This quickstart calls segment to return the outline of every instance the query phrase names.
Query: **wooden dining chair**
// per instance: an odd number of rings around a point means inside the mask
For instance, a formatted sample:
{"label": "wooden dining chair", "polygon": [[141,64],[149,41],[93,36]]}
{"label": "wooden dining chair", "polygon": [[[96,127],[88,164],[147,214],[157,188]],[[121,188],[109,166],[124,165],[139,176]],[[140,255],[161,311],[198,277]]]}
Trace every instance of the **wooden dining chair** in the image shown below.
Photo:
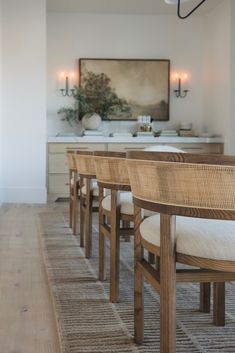
{"label": "wooden dining chair", "polygon": [[98,212],[98,207],[94,203],[99,201],[98,194],[98,188],[96,180],[96,173],[93,155],[93,151],[77,151],[75,155],[76,170],[79,175],[80,181],[80,246],[85,248],[85,257],[88,258],[92,255],[92,218],[93,212]]}
{"label": "wooden dining chair", "polygon": [[[126,157],[126,153],[118,152],[94,152],[97,179],[99,188],[99,278],[101,281],[105,279],[105,238],[110,241],[110,302],[117,302],[119,298],[119,270],[120,248],[120,237],[128,237],[134,234],[134,230],[130,223],[134,221],[134,207],[130,190],[129,178],[125,161]],[[110,190],[110,194],[104,197],[104,189]]]}
{"label": "wooden dining chair", "polygon": [[[211,308],[211,283],[205,283],[200,283],[200,298],[199,309],[200,311],[205,313],[209,313]],[[170,145],[156,144],[158,145],[152,145],[145,148],[144,151],[164,152],[183,153],[188,153],[183,150]],[[149,259],[152,264],[153,262],[153,258],[154,254],[148,253],[150,254]],[[161,259],[157,258],[156,262],[158,265],[160,260]],[[206,159],[203,156],[203,159],[200,159],[201,161]]]}
{"label": "wooden dining chair", "polygon": [[67,158],[69,170],[69,221],[69,225],[72,230],[73,234],[76,235],[77,233],[78,207],[78,197],[79,183],[77,170],[76,166],[75,155],[76,151],[67,150]]}
{"label": "wooden dining chair", "polygon": [[[214,320],[216,324],[224,324],[224,289],[225,281],[235,281],[235,157],[218,155],[199,155],[144,152],[128,152],[127,166],[135,205],[135,340],[138,344],[143,342],[143,275],[160,294],[160,353],[176,353],[176,282],[214,282]],[[160,257],[160,270],[156,271],[143,257],[143,249],[149,250]],[[141,215],[141,207],[161,213],[142,220]],[[198,269],[176,269],[176,262],[183,264],[193,266]]]}

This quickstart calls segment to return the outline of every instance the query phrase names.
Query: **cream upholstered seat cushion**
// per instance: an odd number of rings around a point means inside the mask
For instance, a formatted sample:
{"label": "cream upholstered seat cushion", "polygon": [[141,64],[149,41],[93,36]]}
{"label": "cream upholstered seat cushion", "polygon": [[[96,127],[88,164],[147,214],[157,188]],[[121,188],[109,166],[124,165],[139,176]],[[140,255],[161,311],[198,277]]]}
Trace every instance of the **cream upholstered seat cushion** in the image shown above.
{"label": "cream upholstered seat cushion", "polygon": [[[134,206],[132,198],[132,193],[130,192],[120,192],[120,197],[121,207],[120,212],[123,214],[130,215],[134,215]],[[111,210],[111,195],[107,195],[102,201],[102,206],[105,210],[110,212]],[[153,215],[154,213],[150,211],[146,210],[144,210],[144,215],[145,217]]]}
{"label": "cream upholstered seat cushion", "polygon": [[[91,188],[93,196],[97,196],[98,198],[99,194],[99,188],[97,182],[98,181],[94,181],[92,182],[92,186]],[[82,190],[82,194],[85,195],[86,195],[86,189],[87,191],[86,185],[84,185],[81,190]],[[110,194],[110,191],[108,189],[104,189],[104,194],[105,196]]]}
{"label": "cream upholstered seat cushion", "polygon": [[[233,221],[212,220],[177,216],[176,219],[176,251],[183,254],[205,258],[211,259],[235,261],[235,222]],[[160,215],[157,214],[143,220],[140,226],[140,232],[143,239],[157,246],[160,246]]]}
{"label": "cream upholstered seat cushion", "polygon": [[164,145],[154,145],[152,146],[147,147],[143,150],[147,151],[164,152],[183,153],[185,153],[184,151],[178,148],[172,146]]}
{"label": "cream upholstered seat cushion", "polygon": [[[99,196],[99,190],[98,185],[96,181],[94,181],[93,180],[91,189],[93,196]],[[86,185],[84,185],[81,190],[82,192],[82,194],[86,195],[87,190]]]}
{"label": "cream upholstered seat cushion", "polygon": [[[74,185],[75,177],[74,179],[74,175],[70,180],[70,184],[73,185]],[[79,176],[76,180],[76,182],[79,182]]]}
{"label": "cream upholstered seat cushion", "polygon": [[[121,192],[120,195],[121,208],[120,212],[124,214],[131,215],[133,215],[134,210],[134,206],[132,200],[132,193],[130,192]],[[107,195],[102,201],[102,207],[107,211],[111,211],[111,195]]]}

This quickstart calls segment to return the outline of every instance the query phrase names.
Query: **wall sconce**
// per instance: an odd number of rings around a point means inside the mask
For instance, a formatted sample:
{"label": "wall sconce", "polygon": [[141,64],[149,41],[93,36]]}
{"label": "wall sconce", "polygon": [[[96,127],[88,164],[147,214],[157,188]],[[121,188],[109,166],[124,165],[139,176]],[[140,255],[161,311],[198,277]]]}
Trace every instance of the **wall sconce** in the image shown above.
{"label": "wall sconce", "polygon": [[69,89],[69,77],[70,79],[70,83],[73,88],[75,84],[75,74],[73,73],[70,74],[70,77],[66,74],[63,72],[60,76],[60,86],[63,88],[60,88],[61,95],[65,97],[66,96],[72,96],[75,90],[74,88]]}
{"label": "wall sconce", "polygon": [[[182,78],[177,74],[176,73],[175,77],[178,81],[178,88],[174,90],[175,96],[178,98],[185,98],[187,94],[190,91],[188,90],[182,90]],[[187,74],[184,74],[183,77],[183,79],[187,80]]]}

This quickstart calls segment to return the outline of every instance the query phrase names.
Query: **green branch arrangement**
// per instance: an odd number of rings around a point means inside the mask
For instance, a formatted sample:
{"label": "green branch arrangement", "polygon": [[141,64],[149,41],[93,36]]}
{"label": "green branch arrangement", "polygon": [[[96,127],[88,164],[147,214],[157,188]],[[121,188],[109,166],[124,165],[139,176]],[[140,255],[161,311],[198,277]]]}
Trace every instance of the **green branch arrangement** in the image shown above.
{"label": "green branch arrangement", "polygon": [[105,73],[97,74],[88,71],[83,80],[83,86],[79,87],[75,86],[74,88],[73,97],[75,101],[73,105],[69,107],[63,107],[58,110],[58,114],[63,115],[61,120],[66,121],[71,125],[74,123],[78,123],[81,117],[85,115],[89,117],[95,113],[99,115],[103,119],[109,120],[110,115],[117,115],[123,113],[125,113],[131,116],[131,110],[126,100],[118,97],[115,91],[110,84],[110,79]]}

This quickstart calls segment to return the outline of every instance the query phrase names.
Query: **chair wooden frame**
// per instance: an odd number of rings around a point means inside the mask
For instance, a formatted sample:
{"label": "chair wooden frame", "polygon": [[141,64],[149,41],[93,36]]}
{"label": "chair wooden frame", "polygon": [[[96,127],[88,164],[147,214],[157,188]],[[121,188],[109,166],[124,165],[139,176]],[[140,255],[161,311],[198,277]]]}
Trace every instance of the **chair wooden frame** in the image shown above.
{"label": "chair wooden frame", "polygon": [[[98,212],[98,207],[93,205],[94,201],[98,201],[99,200],[98,196],[93,195],[92,188],[92,184],[94,180],[96,180],[95,168],[93,156],[93,151],[77,151],[75,156],[76,168],[79,174],[80,178],[80,246],[85,248],[85,257],[90,258],[92,254],[92,216],[93,212]],[[86,194],[83,194],[82,189],[84,185],[86,189]]]}
{"label": "chair wooden frame", "polygon": [[72,230],[74,236],[75,235],[77,234],[78,208],[78,195],[79,185],[78,176],[75,159],[75,155],[76,151],[67,150],[67,157],[69,169],[69,225]]}
{"label": "chair wooden frame", "polygon": [[[105,238],[109,239],[110,243],[110,302],[117,302],[119,297],[119,271],[120,249],[120,237],[123,236],[128,241],[129,236],[134,235],[134,228],[130,226],[130,222],[134,221],[134,215],[121,214],[120,209],[120,191],[130,191],[129,179],[125,162],[126,157],[126,153],[118,152],[94,152],[96,169],[96,173],[99,189],[99,278],[102,282],[106,277],[105,270]],[[107,211],[102,207],[102,203],[104,196],[104,189],[107,189],[111,191],[111,211]],[[120,222],[122,223],[122,227],[120,226]]]}
{"label": "chair wooden frame", "polygon": [[[235,157],[231,156],[200,155],[142,152],[128,152],[127,163],[134,200],[135,208],[135,340],[138,344],[143,342],[143,275],[160,294],[160,353],[176,353],[176,282],[187,282],[214,283],[214,322],[218,324],[224,324],[224,285],[226,281],[235,280],[235,262],[231,261],[208,259],[176,253],[175,248],[176,241],[175,237],[176,215],[191,217],[226,220],[235,220],[234,183],[235,175]],[[170,168],[180,164],[184,168],[190,164],[190,168],[203,170],[207,168],[217,177],[217,173],[229,172],[233,174],[229,179],[233,184],[231,188],[230,207],[216,207],[216,195],[210,202],[210,207],[206,203],[190,205],[185,201],[172,203],[163,201],[160,196],[154,199],[150,194],[150,188],[148,194],[144,191],[139,189],[138,178],[141,173],[149,173],[150,168],[161,168],[166,161]],[[141,208],[152,210],[160,213],[160,242],[162,246],[158,247],[144,240],[141,236],[139,228],[141,221]],[[156,272],[143,258],[143,247],[160,257],[160,270]],[[176,262],[198,267],[198,270],[176,270]],[[222,191],[222,178],[220,173],[220,179],[218,178]],[[209,172],[200,172],[209,178]],[[225,169],[221,172],[221,166],[230,166]],[[187,183],[187,191],[190,195],[190,188]],[[198,164],[207,164],[202,167]]]}

